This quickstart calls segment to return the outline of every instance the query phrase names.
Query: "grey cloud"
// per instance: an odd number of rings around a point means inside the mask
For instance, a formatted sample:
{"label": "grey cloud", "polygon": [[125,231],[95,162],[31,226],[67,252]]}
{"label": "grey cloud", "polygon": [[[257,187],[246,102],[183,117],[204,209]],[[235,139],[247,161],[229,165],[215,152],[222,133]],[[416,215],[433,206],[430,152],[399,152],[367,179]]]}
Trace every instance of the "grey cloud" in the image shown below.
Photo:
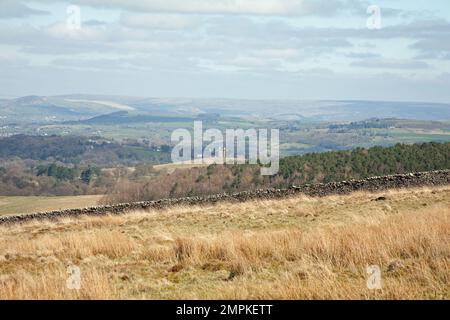
{"label": "grey cloud", "polygon": [[59,67],[64,67],[80,69],[108,69],[112,70],[126,66],[126,61],[119,59],[56,59],[51,62],[52,65]]}
{"label": "grey cloud", "polygon": [[210,23],[206,23],[206,30],[209,34],[222,35],[232,37],[253,37],[277,39],[277,38],[285,40],[290,38],[299,39],[355,39],[376,40],[401,38],[416,39],[430,39],[428,38],[447,39],[450,37],[450,23],[445,20],[422,20],[409,23],[385,27],[379,30],[370,30],[366,28],[352,28],[328,27],[324,28],[311,26],[312,27],[295,27],[284,21],[276,20],[260,23],[256,23],[249,19],[236,17],[232,18],[221,18],[211,19]]}
{"label": "grey cloud", "polygon": [[147,50],[146,48],[152,47],[153,49],[164,48],[165,44],[171,43],[176,46],[183,38],[181,35],[173,34],[169,35],[152,32],[127,29],[115,24],[90,26],[84,25],[81,30],[77,31],[70,30],[63,24],[55,24],[53,25],[39,28],[26,25],[18,27],[0,27],[0,44],[18,46],[20,51],[38,54],[66,54],[91,53],[95,52],[102,53],[125,52],[129,51],[129,46],[135,44],[132,49],[137,50],[140,46]]}
{"label": "grey cloud", "polygon": [[83,21],[82,25],[90,27],[101,26],[105,26],[109,24],[106,22],[94,19],[91,20]]}
{"label": "grey cloud", "polygon": [[430,67],[426,62],[413,60],[404,60],[382,59],[370,59],[372,60],[357,61],[350,64],[353,66],[366,68],[385,69],[426,69]]}
{"label": "grey cloud", "polygon": [[355,59],[374,59],[379,58],[382,56],[379,54],[367,52],[348,52],[350,53],[345,53],[344,56]]}
{"label": "grey cloud", "polygon": [[221,53],[233,54],[238,46],[243,53],[249,50],[268,49],[284,49],[288,47],[295,47],[301,49],[314,50],[314,54],[319,54],[320,50],[343,47],[351,47],[352,45],[347,39],[334,37],[307,37],[297,36],[287,24],[275,22],[264,24],[257,24],[246,18],[231,18],[231,21],[211,19],[196,31],[181,29],[176,31],[155,29],[134,29],[114,24],[84,24],[80,32],[69,32],[64,24],[57,24],[40,28],[25,26],[12,28],[0,27],[0,42],[4,44],[16,45],[24,52],[38,54],[74,54],[91,52],[106,53],[118,52],[127,53],[127,51],[136,53],[160,50],[167,52],[177,50],[184,54],[189,55],[213,56]]}
{"label": "grey cloud", "polygon": [[141,55],[137,55],[133,57],[127,57],[125,56],[113,58],[102,58],[98,59],[90,58],[65,58],[55,59],[51,61],[51,66],[67,69],[66,68],[78,70],[101,70],[107,72],[117,72],[115,73],[126,72],[128,73],[132,71],[138,73],[145,72],[178,72],[182,73],[191,72],[198,72],[199,68],[193,59],[180,54],[152,53],[153,54]]}
{"label": "grey cloud", "polygon": [[410,46],[413,49],[419,51],[417,58],[431,59],[435,59],[450,60],[450,34],[446,37],[441,39],[435,38],[430,38],[421,40],[417,42]]}
{"label": "grey cloud", "polygon": [[200,18],[196,17],[193,15],[169,14],[164,14],[134,13],[130,13],[126,12],[121,14],[120,23],[124,26],[131,28],[135,28],[163,30],[184,30],[193,28],[199,26],[201,22]]}
{"label": "grey cloud", "polygon": [[22,18],[33,15],[44,15],[49,14],[49,12],[41,10],[32,9],[20,1],[16,0],[1,0],[0,5],[0,19],[11,18]]}

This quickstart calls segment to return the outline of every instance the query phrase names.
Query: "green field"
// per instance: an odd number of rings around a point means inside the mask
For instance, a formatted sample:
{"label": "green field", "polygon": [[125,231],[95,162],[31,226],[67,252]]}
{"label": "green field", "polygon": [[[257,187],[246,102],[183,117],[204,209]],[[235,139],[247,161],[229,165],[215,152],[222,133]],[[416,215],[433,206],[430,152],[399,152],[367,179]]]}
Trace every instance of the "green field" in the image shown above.
{"label": "green field", "polygon": [[[276,128],[280,129],[280,144],[282,156],[347,149],[356,147],[389,146],[399,143],[442,142],[450,141],[450,123],[444,121],[440,122],[436,121],[391,119],[370,119],[365,121],[337,123],[323,121],[319,122],[310,120],[294,121],[264,119],[260,118],[249,119],[243,116],[239,117],[221,116],[217,119],[211,119],[205,120],[201,117],[191,118],[199,121],[204,120],[204,130],[211,128],[217,128],[223,132],[227,129]],[[175,129],[182,128],[192,131],[194,121],[187,121],[183,118],[177,118],[172,115],[173,121],[153,122],[133,122],[135,118],[131,117],[128,123],[126,117],[119,121],[112,123],[66,123],[20,126],[10,126],[5,133],[9,135],[21,133],[32,135],[70,135],[90,137],[95,136],[126,143],[129,139],[144,140],[153,145],[171,145],[171,134]]]}
{"label": "green field", "polygon": [[87,196],[72,196],[50,197],[40,197],[30,196],[28,197],[0,196],[0,215],[6,215],[26,213],[43,212],[65,209],[80,208],[93,206],[97,205],[102,196],[100,195],[89,195]]}
{"label": "green field", "polygon": [[450,141],[450,134],[443,132],[441,134],[437,134],[433,132],[430,133],[421,131],[417,131],[415,132],[407,130],[394,130],[388,133],[394,140],[403,143],[413,143],[420,142],[446,142]]}

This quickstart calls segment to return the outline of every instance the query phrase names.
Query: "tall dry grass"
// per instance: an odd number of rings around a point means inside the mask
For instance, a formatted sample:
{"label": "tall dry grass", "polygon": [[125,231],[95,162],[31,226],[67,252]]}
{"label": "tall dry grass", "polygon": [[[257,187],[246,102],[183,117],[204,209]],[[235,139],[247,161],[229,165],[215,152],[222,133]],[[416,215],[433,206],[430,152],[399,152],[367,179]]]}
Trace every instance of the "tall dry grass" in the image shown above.
{"label": "tall dry grass", "polygon": [[[167,259],[176,259],[181,267],[193,266],[200,268],[224,268],[230,271],[230,279],[239,279],[234,283],[224,285],[216,297],[230,299],[266,298],[285,299],[312,299],[316,298],[337,299],[354,299],[376,297],[402,299],[425,298],[449,298],[450,272],[450,211],[427,211],[396,216],[377,223],[321,228],[305,232],[295,229],[287,229],[270,232],[258,232],[247,236],[240,233],[232,233],[221,235],[212,239],[185,238],[176,240],[171,255]],[[379,265],[383,271],[384,288],[378,292],[370,292],[365,285],[366,276],[365,271],[368,265]],[[269,269],[274,266],[282,266],[276,277],[275,283],[268,282],[246,281],[262,270]]]}
{"label": "tall dry grass", "polygon": [[9,237],[0,243],[0,251],[7,257],[11,257],[18,256],[22,257],[33,256],[52,256],[56,258],[68,261],[78,261],[93,256],[102,255],[112,259],[119,258],[128,254],[133,250],[133,241],[128,237],[117,231],[109,231],[103,230],[92,232],[86,231],[72,232],[53,235],[42,235],[35,241],[32,239],[28,241],[21,240],[15,241],[14,237]]}
{"label": "tall dry grass", "polygon": [[[383,194],[389,199],[383,202],[371,201],[379,195],[362,193],[346,196],[334,196],[318,199],[299,196],[291,199],[247,202],[242,204],[222,204],[204,207],[184,207],[112,217],[87,217],[0,227],[0,299],[104,299],[127,298],[175,299],[180,298],[203,299],[450,299],[450,188],[432,189],[428,188],[407,191],[390,191]],[[382,272],[382,290],[369,290],[366,285],[368,265],[380,265]],[[67,266],[73,264],[81,268],[81,290],[71,290],[66,287]]]}
{"label": "tall dry grass", "polygon": [[0,276],[0,298],[9,300],[28,299],[50,300],[73,299],[112,299],[117,296],[114,289],[111,285],[106,272],[94,269],[86,270],[81,273],[81,285],[80,290],[72,290],[66,287],[67,275],[67,269],[62,265],[51,265],[43,269],[39,268],[29,269],[18,269],[8,275]]}

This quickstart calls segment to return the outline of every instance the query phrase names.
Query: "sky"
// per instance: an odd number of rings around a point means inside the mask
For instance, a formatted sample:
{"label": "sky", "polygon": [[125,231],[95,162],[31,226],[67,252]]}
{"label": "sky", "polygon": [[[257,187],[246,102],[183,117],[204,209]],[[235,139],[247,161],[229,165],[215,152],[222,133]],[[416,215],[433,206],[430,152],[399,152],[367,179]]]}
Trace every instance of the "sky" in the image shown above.
{"label": "sky", "polygon": [[[52,95],[81,93],[151,97],[239,98],[248,99],[352,100],[426,101],[450,103],[450,3],[446,0],[374,0],[370,2],[359,0],[73,0],[69,2],[53,0],[0,0],[0,97],[7,98],[29,95]],[[368,10],[369,6],[379,9],[379,21],[375,11]]]}

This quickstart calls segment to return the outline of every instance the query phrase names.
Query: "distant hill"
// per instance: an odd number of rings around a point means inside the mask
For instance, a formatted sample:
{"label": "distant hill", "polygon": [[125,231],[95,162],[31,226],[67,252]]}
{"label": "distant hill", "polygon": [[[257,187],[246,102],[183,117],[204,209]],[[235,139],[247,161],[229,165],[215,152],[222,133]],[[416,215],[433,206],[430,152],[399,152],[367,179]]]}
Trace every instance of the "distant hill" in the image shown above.
{"label": "distant hill", "polygon": [[9,124],[14,123],[49,123],[69,121],[78,121],[88,119],[97,116],[114,112],[118,110],[135,110],[131,107],[127,108],[127,106],[115,101],[99,100],[88,100],[60,97],[49,97],[27,96],[21,98],[6,100],[0,100],[0,115],[5,123]]}
{"label": "distant hill", "polygon": [[[233,99],[149,98],[91,95],[66,95],[48,97],[30,96],[13,99],[6,99],[0,100],[0,116],[4,123],[58,122],[69,121],[83,121],[103,115],[107,115],[119,111],[126,111],[138,114],[165,116],[183,116],[191,117],[206,113],[210,113],[243,118],[275,120],[332,121],[359,121],[371,118],[390,118],[443,121],[450,120],[450,104],[436,103],[370,101],[311,101],[289,100],[253,100]],[[102,121],[100,118],[93,121]]]}
{"label": "distant hill", "polygon": [[190,121],[194,121],[196,118],[184,117],[179,117],[171,116],[173,117],[165,116],[157,116],[137,114],[131,114],[126,111],[117,111],[109,114],[97,116],[89,119],[77,121],[68,122],[68,124],[81,124],[100,125],[109,124],[107,125],[116,124],[121,124],[125,123],[130,124],[137,123],[160,122],[174,122],[181,121],[179,122]]}

